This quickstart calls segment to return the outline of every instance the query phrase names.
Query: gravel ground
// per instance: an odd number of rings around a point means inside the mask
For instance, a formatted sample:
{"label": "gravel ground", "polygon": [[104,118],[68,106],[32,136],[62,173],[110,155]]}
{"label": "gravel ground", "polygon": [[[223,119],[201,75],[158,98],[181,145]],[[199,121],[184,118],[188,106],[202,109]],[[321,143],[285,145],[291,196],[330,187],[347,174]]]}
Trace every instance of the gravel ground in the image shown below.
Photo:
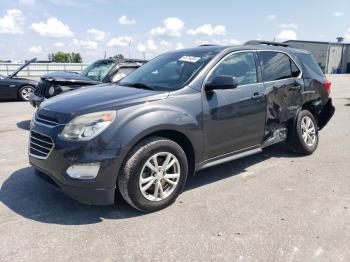
{"label": "gravel ground", "polygon": [[335,115],[327,127],[321,131],[318,150],[311,156],[299,157],[286,150],[283,144],[266,149],[262,153],[199,172],[188,181],[185,191],[170,208],[151,214],[143,214],[129,207],[119,196],[117,206],[99,207],[81,204],[50,188],[35,177],[27,159],[28,128],[33,110],[27,102],[0,102],[0,261],[145,261],[202,261],[206,260],[231,261],[350,261],[350,120],[350,76],[328,76],[333,83],[332,95],[336,109]]}

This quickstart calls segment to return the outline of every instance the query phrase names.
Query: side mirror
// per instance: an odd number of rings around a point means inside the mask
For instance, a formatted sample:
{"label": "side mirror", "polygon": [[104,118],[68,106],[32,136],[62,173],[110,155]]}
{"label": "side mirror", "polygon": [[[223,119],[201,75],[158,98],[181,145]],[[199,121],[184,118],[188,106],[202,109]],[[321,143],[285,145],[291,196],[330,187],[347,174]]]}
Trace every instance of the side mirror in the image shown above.
{"label": "side mirror", "polygon": [[210,82],[206,83],[205,87],[206,89],[206,91],[212,91],[218,89],[218,90],[233,89],[237,87],[238,86],[238,82],[237,81],[234,77],[226,75],[218,75]]}

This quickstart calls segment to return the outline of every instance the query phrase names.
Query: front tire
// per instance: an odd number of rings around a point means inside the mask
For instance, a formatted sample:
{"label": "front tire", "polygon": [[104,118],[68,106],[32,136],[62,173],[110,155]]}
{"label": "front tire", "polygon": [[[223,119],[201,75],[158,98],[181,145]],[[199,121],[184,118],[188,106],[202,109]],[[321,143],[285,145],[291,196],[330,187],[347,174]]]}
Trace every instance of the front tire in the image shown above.
{"label": "front tire", "polygon": [[160,137],[151,137],[140,142],[131,152],[127,158],[118,179],[118,186],[122,196],[128,203],[137,209],[146,212],[153,212],[164,208],[172,204],[181,192],[185,184],[188,173],[188,164],[186,155],[183,149],[175,141]]}
{"label": "front tire", "polygon": [[300,111],[294,124],[290,129],[288,135],[288,143],[290,148],[296,153],[300,154],[309,155],[313,153],[317,148],[319,139],[317,123],[313,115],[310,111],[306,110]]}
{"label": "front tire", "polygon": [[24,86],[20,88],[18,92],[18,96],[21,101],[29,101],[29,97],[30,93],[34,92],[34,88],[31,86]]}

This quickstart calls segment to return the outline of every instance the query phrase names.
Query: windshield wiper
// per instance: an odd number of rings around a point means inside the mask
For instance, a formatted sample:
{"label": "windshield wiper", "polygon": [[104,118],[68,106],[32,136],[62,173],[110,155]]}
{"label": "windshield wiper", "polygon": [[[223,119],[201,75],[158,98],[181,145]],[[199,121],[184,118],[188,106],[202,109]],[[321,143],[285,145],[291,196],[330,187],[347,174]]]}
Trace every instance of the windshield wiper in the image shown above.
{"label": "windshield wiper", "polygon": [[141,89],[154,90],[154,88],[143,83],[120,83],[120,84],[125,86],[139,88]]}

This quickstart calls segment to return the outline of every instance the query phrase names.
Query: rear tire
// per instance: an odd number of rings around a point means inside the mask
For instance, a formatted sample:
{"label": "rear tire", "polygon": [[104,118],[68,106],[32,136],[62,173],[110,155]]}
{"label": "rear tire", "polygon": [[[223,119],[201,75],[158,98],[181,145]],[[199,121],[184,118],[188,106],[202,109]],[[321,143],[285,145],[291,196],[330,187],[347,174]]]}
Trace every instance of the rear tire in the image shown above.
{"label": "rear tire", "polygon": [[312,113],[307,110],[301,110],[298,115],[295,122],[289,130],[288,135],[287,142],[292,151],[299,154],[309,155],[313,153],[317,148],[319,139],[317,123]]}
{"label": "rear tire", "polygon": [[31,86],[24,86],[20,88],[18,92],[18,96],[21,101],[29,101],[29,94],[33,92],[34,92],[34,88]]}
{"label": "rear tire", "polygon": [[188,173],[188,164],[186,155],[183,149],[175,141],[160,137],[152,137],[142,141],[132,150],[127,158],[118,178],[118,186],[122,196],[130,205],[143,212],[153,212],[164,208],[172,204],[181,192],[185,184]]}

